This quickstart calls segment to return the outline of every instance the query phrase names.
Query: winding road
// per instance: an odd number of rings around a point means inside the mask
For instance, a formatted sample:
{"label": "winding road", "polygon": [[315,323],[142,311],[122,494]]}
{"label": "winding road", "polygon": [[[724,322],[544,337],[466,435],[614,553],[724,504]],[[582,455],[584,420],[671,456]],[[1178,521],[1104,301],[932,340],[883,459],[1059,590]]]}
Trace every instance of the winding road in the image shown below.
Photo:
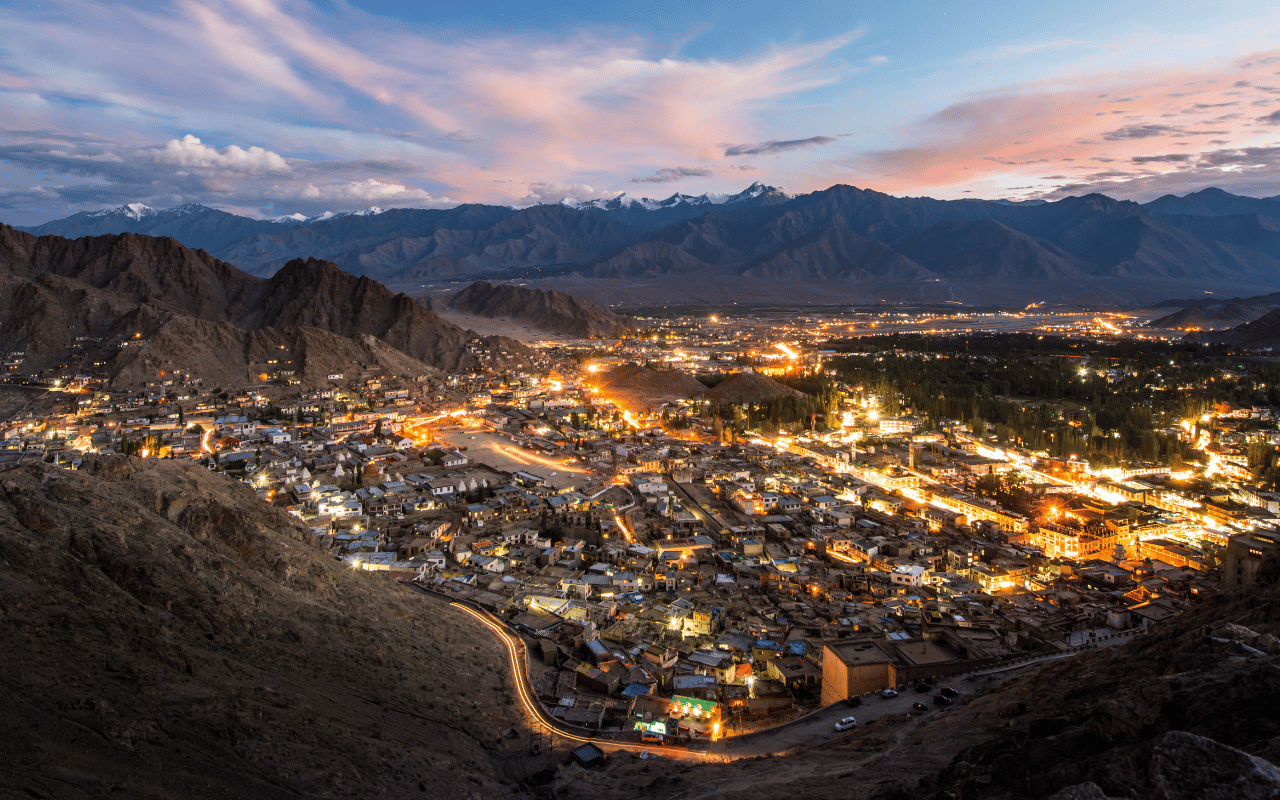
{"label": "winding road", "polygon": [[[425,595],[435,598],[470,616],[501,640],[507,651],[512,680],[524,712],[534,730],[577,743],[592,743],[606,751],[649,751],[666,757],[716,762],[763,756],[779,756],[851,734],[836,732],[834,723],[845,716],[856,716],[863,723],[879,718],[913,716],[912,705],[918,701],[930,706],[928,711],[916,713],[912,724],[902,729],[889,750],[873,754],[864,760],[869,761],[897,748],[908,730],[924,716],[947,712],[931,706],[932,694],[921,694],[909,689],[892,698],[884,698],[877,694],[866,697],[856,709],[839,702],[776,726],[747,734],[726,737],[714,742],[697,741],[687,745],[680,744],[657,746],[625,740],[626,733],[575,728],[553,717],[537,698],[529,677],[526,645],[522,639],[488,614],[415,583],[408,582]],[[996,675],[1026,668],[1042,662],[1073,656],[1087,649],[1051,655],[996,669],[954,678],[945,682],[964,696],[976,695]],[[1109,646],[1129,640],[1129,635],[1098,642],[1094,646]]]}

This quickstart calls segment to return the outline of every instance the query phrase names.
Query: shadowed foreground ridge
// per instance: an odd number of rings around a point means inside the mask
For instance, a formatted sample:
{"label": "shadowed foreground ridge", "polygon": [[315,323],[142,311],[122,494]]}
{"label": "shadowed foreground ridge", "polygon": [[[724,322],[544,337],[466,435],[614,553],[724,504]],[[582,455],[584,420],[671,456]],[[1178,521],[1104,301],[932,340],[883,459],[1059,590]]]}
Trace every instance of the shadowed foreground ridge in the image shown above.
{"label": "shadowed foreground ridge", "polygon": [[0,797],[118,797],[490,797],[504,794],[490,750],[509,725],[501,653],[495,641],[473,635],[458,615],[401,587],[346,568],[313,546],[310,532],[286,514],[263,505],[249,489],[192,464],[105,457],[76,473],[37,465],[0,474]]}

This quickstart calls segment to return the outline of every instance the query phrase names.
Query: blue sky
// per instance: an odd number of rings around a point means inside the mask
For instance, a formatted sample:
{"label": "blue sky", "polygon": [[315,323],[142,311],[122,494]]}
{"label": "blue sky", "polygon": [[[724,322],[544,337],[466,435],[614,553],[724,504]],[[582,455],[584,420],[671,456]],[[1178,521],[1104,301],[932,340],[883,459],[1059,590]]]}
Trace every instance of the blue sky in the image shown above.
{"label": "blue sky", "polygon": [[1216,185],[1250,195],[1280,195],[1280,13],[1274,3],[1073,3],[1017,8],[1005,3],[466,2],[221,0],[139,3],[69,0],[0,2],[0,220],[20,225],[130,201],[162,206],[199,202],[257,216],[378,206],[445,206],[467,201],[519,204],[595,197],[736,191],[756,180],[800,193],[842,182],[893,193],[956,197],[1056,197],[1093,191],[1142,200]]}

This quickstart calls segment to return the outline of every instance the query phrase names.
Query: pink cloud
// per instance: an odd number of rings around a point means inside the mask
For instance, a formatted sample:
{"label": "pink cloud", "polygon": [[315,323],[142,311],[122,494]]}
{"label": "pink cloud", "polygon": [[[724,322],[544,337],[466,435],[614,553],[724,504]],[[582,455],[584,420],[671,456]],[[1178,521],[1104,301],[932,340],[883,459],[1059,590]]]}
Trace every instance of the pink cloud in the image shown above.
{"label": "pink cloud", "polygon": [[[954,104],[910,126],[904,138],[912,143],[898,149],[864,153],[841,162],[848,180],[870,182],[878,189],[893,193],[931,193],[954,196],[980,188],[987,194],[1015,185],[1024,196],[1101,191],[1125,196],[1158,193],[1174,187],[1259,183],[1280,179],[1280,160],[1240,155],[1276,142],[1276,131],[1254,123],[1250,115],[1204,116],[1214,111],[1263,98],[1270,91],[1271,55],[1263,53],[1233,63],[1208,65],[1200,70],[1076,79],[1057,86],[1022,86]],[[1109,169],[1100,172],[1089,163],[1108,163]]]}

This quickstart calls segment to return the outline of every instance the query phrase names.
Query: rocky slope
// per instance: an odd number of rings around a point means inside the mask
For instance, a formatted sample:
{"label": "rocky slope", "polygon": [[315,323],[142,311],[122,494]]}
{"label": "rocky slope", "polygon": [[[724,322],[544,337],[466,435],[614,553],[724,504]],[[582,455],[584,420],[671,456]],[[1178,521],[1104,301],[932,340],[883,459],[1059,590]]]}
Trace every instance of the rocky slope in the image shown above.
{"label": "rocky slope", "polygon": [[583,338],[620,336],[635,328],[634,320],[614,313],[599,305],[556,291],[546,291],[507,284],[497,285],[479,280],[448,299],[448,307],[462,312],[486,317],[516,320],[548,332]]}
{"label": "rocky slope", "polygon": [[[219,383],[251,381],[243,369],[272,346],[274,360],[291,360],[307,377],[320,376],[334,362],[351,362],[358,352],[398,374],[428,366],[468,370],[481,364],[469,345],[476,336],[443,320],[406,295],[393,293],[370,278],[349,275],[328,262],[296,259],[267,280],[246,274],[233,266],[171,240],[131,234],[69,240],[51,236],[38,238],[0,225],[0,348],[28,353],[24,370],[60,364],[90,344],[107,373],[118,382],[143,378],[137,369],[126,371],[125,365],[147,364],[156,370],[180,368]],[[530,353],[514,341],[494,340],[480,343],[486,348],[501,352],[500,362],[523,363]]]}
{"label": "rocky slope", "polygon": [[516,718],[506,700],[502,652],[494,640],[470,635],[469,623],[452,610],[369,573],[355,572],[314,547],[311,533],[288,514],[267,507],[247,488],[190,463],[105,457],[74,473],[41,465],[0,472],[0,762],[0,797],[290,798],[327,796],[490,798],[510,792],[499,781],[502,733]]}

